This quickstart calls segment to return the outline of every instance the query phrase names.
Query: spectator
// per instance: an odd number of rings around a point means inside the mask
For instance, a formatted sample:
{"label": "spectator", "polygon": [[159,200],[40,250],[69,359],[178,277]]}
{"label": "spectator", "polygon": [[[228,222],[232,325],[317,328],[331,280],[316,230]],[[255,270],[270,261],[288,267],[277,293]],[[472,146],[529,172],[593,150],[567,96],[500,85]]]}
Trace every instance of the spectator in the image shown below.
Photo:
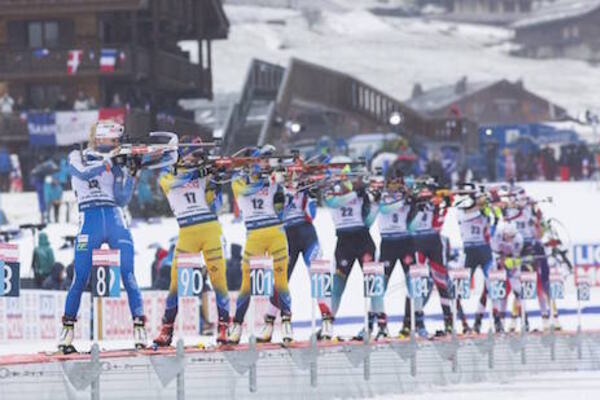
{"label": "spectator", "polygon": [[14,111],[26,111],[27,109],[27,105],[25,104],[25,100],[23,96],[19,96],[14,107]]}
{"label": "spectator", "polygon": [[66,157],[62,157],[60,160],[59,165],[59,171],[57,172],[57,176],[59,184],[61,185],[63,189],[67,189],[69,184],[69,165],[68,161]]}
{"label": "spectator", "polygon": [[34,273],[35,280],[37,287],[41,287],[44,281],[52,272],[55,261],[54,254],[49,242],[47,234],[44,232],[40,232],[38,239],[38,245],[34,250],[32,265],[32,269]]}
{"label": "spectator", "polygon": [[13,112],[14,104],[15,104],[14,100],[6,90],[5,90],[3,94],[0,98],[0,112],[3,114],[9,114]]}
{"label": "spectator", "polygon": [[47,212],[44,189],[45,176],[53,174],[58,171],[58,167],[56,165],[52,160],[48,160],[39,164],[31,170],[30,175],[30,183],[35,189],[37,194],[38,200],[38,205],[41,216],[41,222],[46,222],[48,217]]}
{"label": "spectator", "polygon": [[95,100],[91,97],[86,96],[84,91],[80,90],[78,93],[73,105],[73,111],[82,111],[91,110],[95,108],[96,104]]}
{"label": "spectator", "polygon": [[58,97],[58,99],[55,105],[55,109],[58,111],[67,111],[70,109],[67,97],[64,93],[60,93]]}
{"label": "spectator", "polygon": [[0,191],[5,192],[9,191],[10,181],[10,175],[13,170],[13,168],[10,155],[5,147],[1,147],[0,150]]}
{"label": "spectator", "polygon": [[67,290],[69,286],[65,284],[67,283],[66,274],[67,276],[66,270],[63,264],[56,262],[53,266],[51,272],[44,280],[42,284],[41,288],[45,290]]}
{"label": "spectator", "polygon": [[[44,189],[44,196],[46,204],[46,208],[49,214],[52,209],[53,210],[54,216],[54,222],[57,223],[59,222],[59,215],[63,191],[61,186],[55,176],[47,176],[45,180]],[[48,215],[48,220],[50,219],[50,215]]]}

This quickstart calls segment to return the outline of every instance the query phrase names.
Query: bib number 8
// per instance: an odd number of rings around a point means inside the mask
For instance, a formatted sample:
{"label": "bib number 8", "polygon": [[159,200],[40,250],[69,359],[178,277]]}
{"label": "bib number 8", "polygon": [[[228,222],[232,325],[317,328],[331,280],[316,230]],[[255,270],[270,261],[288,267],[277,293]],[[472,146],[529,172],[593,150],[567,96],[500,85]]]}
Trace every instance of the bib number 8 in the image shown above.
{"label": "bib number 8", "polygon": [[364,276],[364,293],[365,297],[378,297],[384,295],[384,275],[378,275],[368,274]]}
{"label": "bib number 8", "polygon": [[273,295],[273,274],[272,270],[260,269],[252,269],[250,272],[250,280],[251,296],[267,296],[269,297]]}
{"label": "bib number 8", "polygon": [[92,286],[94,290],[93,297],[120,297],[120,286],[117,277],[119,272],[119,267],[109,266],[98,266],[93,276]]}
{"label": "bib number 8", "polygon": [[0,297],[19,297],[20,287],[19,283],[20,275],[19,271],[20,269],[18,263],[6,263],[0,260]]}

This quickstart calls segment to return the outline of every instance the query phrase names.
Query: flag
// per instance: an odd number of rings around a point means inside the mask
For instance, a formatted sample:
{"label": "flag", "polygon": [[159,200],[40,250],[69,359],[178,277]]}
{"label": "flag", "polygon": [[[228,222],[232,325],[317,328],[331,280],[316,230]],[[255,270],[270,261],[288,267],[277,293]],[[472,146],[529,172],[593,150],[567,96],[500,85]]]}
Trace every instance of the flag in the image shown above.
{"label": "flag", "polygon": [[100,72],[114,72],[117,59],[117,50],[113,49],[102,49],[100,57]]}
{"label": "flag", "polygon": [[76,74],[79,66],[81,62],[82,55],[82,51],[80,50],[70,50],[68,53],[67,69],[67,73],[70,75]]}
{"label": "flag", "polygon": [[43,58],[49,55],[50,53],[50,51],[48,49],[44,48],[39,48],[41,49],[37,49],[33,50],[33,55],[37,58]]}

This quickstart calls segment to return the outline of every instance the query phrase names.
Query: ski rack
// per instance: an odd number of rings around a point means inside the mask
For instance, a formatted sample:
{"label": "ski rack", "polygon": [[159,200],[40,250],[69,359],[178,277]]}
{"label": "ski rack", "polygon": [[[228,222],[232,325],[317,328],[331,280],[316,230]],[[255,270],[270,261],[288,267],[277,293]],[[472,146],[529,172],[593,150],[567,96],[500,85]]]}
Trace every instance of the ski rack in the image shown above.
{"label": "ski rack", "polygon": [[500,335],[489,334],[469,337],[450,336],[434,340],[416,339],[355,342],[318,342],[313,338],[284,349],[279,344],[250,344],[227,348],[184,347],[181,339],[174,348],[156,350],[100,352],[97,343],[89,354],[64,356],[33,355],[0,357],[0,394],[3,399],[72,399],[90,396],[91,400],[119,398],[160,398],[181,400],[201,397],[212,398],[284,398],[288,399],[315,398],[326,399],[369,396],[411,392],[441,385],[504,381],[515,376],[545,372],[600,370],[600,331],[580,331]]}

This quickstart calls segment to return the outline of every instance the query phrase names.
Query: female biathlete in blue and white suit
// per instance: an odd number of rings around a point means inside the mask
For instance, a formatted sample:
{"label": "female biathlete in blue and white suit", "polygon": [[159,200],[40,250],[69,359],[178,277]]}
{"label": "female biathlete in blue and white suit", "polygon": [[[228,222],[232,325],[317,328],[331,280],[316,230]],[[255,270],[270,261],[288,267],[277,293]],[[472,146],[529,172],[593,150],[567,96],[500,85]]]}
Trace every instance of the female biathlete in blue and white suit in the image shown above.
{"label": "female biathlete in blue and white suit", "polygon": [[113,164],[111,159],[118,151],[119,143],[124,131],[123,126],[112,122],[99,122],[92,129],[88,146],[83,152],[75,150],[69,154],[70,172],[72,176],[72,185],[77,199],[80,215],[80,230],[76,240],[74,263],[75,275],[67,296],[59,345],[59,350],[66,353],[76,351],[72,344],[74,336],[74,325],[76,321],[82,293],[87,284],[92,268],[92,250],[100,248],[103,243],[107,243],[110,248],[120,250],[120,265],[123,284],[127,292],[130,310],[133,318],[135,344],[137,348],[146,346],[145,318],[141,293],[135,278],[133,269],[134,259],[134,250],[132,238],[121,208],[129,202],[133,193],[134,179],[127,168]]}

